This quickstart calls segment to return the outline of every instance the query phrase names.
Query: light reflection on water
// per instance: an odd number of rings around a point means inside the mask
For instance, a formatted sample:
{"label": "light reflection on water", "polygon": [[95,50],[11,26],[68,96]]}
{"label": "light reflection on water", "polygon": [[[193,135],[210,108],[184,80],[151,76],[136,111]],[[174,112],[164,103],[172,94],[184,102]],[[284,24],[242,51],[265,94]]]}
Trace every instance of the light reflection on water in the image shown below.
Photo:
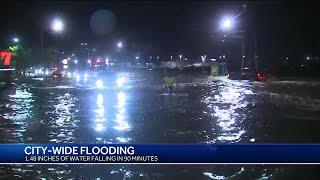
{"label": "light reflection on water", "polygon": [[0,110],[5,113],[0,113],[0,133],[2,136],[0,139],[5,142],[22,142],[26,140],[30,140],[30,137],[27,137],[24,135],[29,124],[33,114],[32,109],[33,108],[34,96],[28,89],[22,88],[18,88],[9,94],[8,95],[8,101],[1,102],[4,107]]}
{"label": "light reflection on water", "polygon": [[132,139],[132,138],[122,136],[126,133],[124,132],[127,131],[131,130],[131,128],[128,121],[127,122],[126,106],[127,98],[127,94],[124,92],[118,92],[116,96],[117,96],[117,103],[115,107],[117,112],[116,113],[114,121],[116,124],[113,128],[121,133],[119,135],[116,139],[119,143],[128,143],[133,140]]}
{"label": "light reflection on water", "polygon": [[105,122],[106,120],[104,114],[105,116],[104,101],[104,97],[102,93],[100,93],[97,95],[96,106],[97,106],[95,110],[94,110],[96,114],[95,125],[95,131],[99,132],[103,132],[106,128],[105,126]]}
{"label": "light reflection on water", "polygon": [[49,130],[49,134],[50,142],[60,143],[75,142],[76,140],[74,134],[79,124],[79,120],[75,119],[76,114],[79,110],[75,110],[75,105],[77,101],[77,99],[73,94],[69,93],[65,93],[62,95],[58,95],[54,100],[58,103],[54,105],[54,110],[50,115],[50,119],[52,119],[48,122],[48,126],[50,126]]}
{"label": "light reflection on water", "polygon": [[209,172],[205,171],[207,172],[203,172],[203,175],[209,177],[211,179],[219,180],[229,178],[234,178],[238,175],[242,174],[245,170],[244,167],[241,167],[240,170],[233,174],[229,176],[221,175],[216,174],[216,173]]}
{"label": "light reflection on water", "polygon": [[[129,124],[126,109],[127,97],[127,93],[120,90],[119,92],[111,93],[106,93],[103,91],[99,92],[96,96],[96,103],[93,110],[95,118],[94,121],[94,130],[96,131],[96,135],[95,139],[96,139],[98,143],[104,142],[117,143],[128,143],[133,139],[129,137],[125,137],[126,132],[130,131],[131,128]],[[108,94],[108,98],[104,97]],[[111,131],[113,129],[116,131]]]}
{"label": "light reflection on water", "polygon": [[117,94],[117,106],[116,104],[117,111],[116,116],[114,120],[114,121],[116,124],[113,128],[119,131],[126,131],[130,129],[130,126],[126,119],[126,104],[127,98],[125,93],[124,92],[120,92],[118,93]]}
{"label": "light reflection on water", "polygon": [[[34,142],[35,140],[26,139],[25,133],[30,122],[41,122],[46,129],[36,131],[30,137],[38,137],[37,132],[44,131],[43,135],[47,138],[49,142],[60,143],[64,142],[69,143],[118,143],[143,142],[137,134],[141,133],[143,137],[150,135],[152,140],[162,142],[169,139],[173,142],[178,140],[190,142],[207,135],[210,137],[206,139],[206,143],[228,143],[245,142],[248,131],[243,124],[251,113],[246,111],[249,105],[255,102],[247,97],[253,94],[250,83],[241,81],[225,82],[216,81],[208,84],[203,91],[194,92],[197,98],[203,98],[198,102],[205,107],[193,107],[188,109],[184,103],[198,103],[194,101],[191,93],[178,92],[172,97],[152,90],[150,99],[146,98],[144,89],[129,89],[125,87],[131,83],[130,76],[120,75],[112,83],[104,79],[104,88],[100,89],[90,87],[86,88],[76,88],[71,84],[65,86],[59,85],[54,87],[36,88],[32,91],[26,86],[18,89],[6,97],[5,105],[1,107],[1,119],[19,126],[6,126],[0,121],[1,135],[6,132],[5,136],[1,138],[2,142]],[[78,174],[78,168],[87,169],[89,177],[99,177],[90,173],[98,166],[60,166],[46,166],[42,168],[38,166],[15,166],[13,174],[19,174],[23,177],[24,173],[47,179],[51,177],[58,178],[71,178]],[[148,169],[134,168],[129,166],[115,167],[108,168],[102,168],[98,171],[106,177],[119,175],[124,178],[134,178],[142,176],[153,177]],[[226,174],[225,169],[216,171],[216,167],[195,171],[205,177],[215,179],[232,177],[243,174],[243,169],[231,168],[232,173]],[[174,136],[163,136],[162,133],[172,127],[179,128]],[[207,127],[212,127],[212,131],[202,132],[199,121]],[[148,126],[146,120],[151,124],[160,120],[159,126]],[[146,103],[137,107],[133,107],[135,101]],[[45,110],[37,112],[39,106],[48,106]],[[169,173],[160,172],[158,177],[166,177]],[[142,119],[134,118],[140,110]],[[95,82],[89,79],[86,83],[94,86]],[[146,81],[137,83],[152,87]],[[190,115],[195,114],[196,118],[184,115],[190,111]],[[41,114],[41,117],[34,118],[34,114]],[[202,117],[198,114],[206,114],[209,118]],[[136,114],[132,113],[133,108],[138,109]],[[188,123],[196,124],[189,129]],[[161,116],[164,112],[171,116]],[[245,168],[246,173],[252,170]],[[115,89],[109,85],[114,83]],[[44,99],[40,104],[38,99]],[[270,178],[270,172],[265,176]],[[204,118],[197,121],[197,117]],[[159,127],[160,131],[153,131]],[[171,106],[164,104],[170,102]],[[153,121],[153,117],[159,117]],[[194,137],[191,141],[188,137]],[[160,117],[170,117],[165,119]],[[168,101],[160,101],[164,99]]]}
{"label": "light reflection on water", "polygon": [[15,104],[9,105],[8,105],[10,109],[12,109],[11,113],[4,114],[3,118],[4,117],[6,119],[11,119],[16,121],[16,123],[20,123],[19,122],[23,123],[23,119],[24,120],[30,117],[31,117],[32,113],[31,111],[32,107],[32,102],[34,102],[33,95],[25,89],[17,89],[14,95],[9,95],[9,100],[16,103]]}
{"label": "light reflection on water", "polygon": [[214,124],[213,131],[217,136],[207,142],[210,143],[217,142],[226,143],[233,143],[241,141],[246,131],[241,124],[247,119],[247,114],[241,114],[240,110],[245,110],[248,104],[247,96],[254,93],[250,89],[250,87],[247,82],[242,81],[238,82],[228,83],[222,81],[220,82],[213,82],[211,85],[216,88],[213,92],[206,96],[205,95],[203,101],[207,106],[209,112],[211,112],[212,120],[217,122]]}

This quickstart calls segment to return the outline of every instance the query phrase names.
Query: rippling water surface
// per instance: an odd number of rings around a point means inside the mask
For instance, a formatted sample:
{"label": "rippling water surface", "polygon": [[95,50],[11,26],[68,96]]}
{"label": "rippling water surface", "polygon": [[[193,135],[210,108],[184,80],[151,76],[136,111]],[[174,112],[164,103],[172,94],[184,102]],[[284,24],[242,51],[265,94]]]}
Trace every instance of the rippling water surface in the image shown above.
{"label": "rippling water surface", "polygon": [[[317,95],[320,89],[319,83],[313,82],[269,82],[265,83],[241,81],[233,81],[222,78],[214,78],[202,75],[177,76],[178,85],[174,95],[168,95],[162,87],[161,78],[158,74],[130,73],[120,73],[116,74],[106,74],[86,79],[79,77],[66,81],[55,81],[43,79],[37,79],[24,83],[18,82],[14,88],[1,90],[0,119],[0,142],[5,143],[15,143],[19,142],[30,143],[229,143],[254,143],[301,142],[320,142],[320,100]],[[107,178],[124,179],[162,179],[193,178],[209,179],[270,178],[286,176],[292,174],[296,167],[239,165],[174,166],[142,165],[133,166],[125,165],[99,165],[16,165],[12,166],[1,166],[0,175],[5,178],[14,177],[27,177],[51,179],[66,178],[103,179]],[[101,80],[102,84],[97,84],[97,80]]]}

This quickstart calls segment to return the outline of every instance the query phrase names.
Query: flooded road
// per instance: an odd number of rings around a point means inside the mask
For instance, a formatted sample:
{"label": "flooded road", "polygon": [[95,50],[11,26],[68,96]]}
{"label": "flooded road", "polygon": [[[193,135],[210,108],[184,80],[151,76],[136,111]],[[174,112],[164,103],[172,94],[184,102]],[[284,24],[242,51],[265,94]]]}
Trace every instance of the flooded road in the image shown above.
{"label": "flooded road", "polygon": [[[68,80],[58,81],[46,79],[35,79],[29,82],[18,82],[14,88],[1,90],[0,103],[0,143],[229,143],[307,143],[320,142],[320,82],[310,81],[290,81],[254,82],[229,80],[224,77],[215,78],[205,75],[195,74],[177,76],[177,87],[173,95],[169,95],[163,87],[161,74],[153,72],[102,74],[86,77],[82,74]],[[286,166],[238,165],[213,165],[199,166],[181,165],[177,166],[115,165],[16,165],[12,166],[0,166],[0,176],[6,178],[13,177],[28,177],[50,179],[64,178],[89,179],[169,179],[186,178],[214,179],[269,178],[294,177],[296,171],[307,172],[312,172],[311,168]]]}

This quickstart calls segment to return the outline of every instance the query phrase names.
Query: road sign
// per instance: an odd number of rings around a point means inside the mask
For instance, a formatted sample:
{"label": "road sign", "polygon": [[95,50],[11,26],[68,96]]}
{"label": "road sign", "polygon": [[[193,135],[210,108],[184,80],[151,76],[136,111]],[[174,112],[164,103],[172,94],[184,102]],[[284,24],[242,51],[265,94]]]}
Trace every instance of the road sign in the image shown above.
{"label": "road sign", "polygon": [[12,53],[11,52],[7,52],[3,51],[4,52],[0,52],[0,57],[2,58],[3,56],[4,60],[3,65],[4,66],[7,67],[5,66],[10,66],[11,62]]}

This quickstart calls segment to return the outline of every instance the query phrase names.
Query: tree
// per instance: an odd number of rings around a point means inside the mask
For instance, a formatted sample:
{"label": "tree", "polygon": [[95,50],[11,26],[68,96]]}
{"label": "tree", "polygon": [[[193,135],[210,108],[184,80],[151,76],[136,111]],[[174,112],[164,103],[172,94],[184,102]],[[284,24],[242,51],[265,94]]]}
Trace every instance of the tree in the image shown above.
{"label": "tree", "polygon": [[30,48],[25,48],[20,45],[16,44],[11,46],[7,49],[13,54],[12,60],[12,64],[16,69],[19,72],[23,72],[23,75],[25,75],[26,70],[28,67],[41,65],[46,66],[48,66],[56,63],[57,61],[57,53],[55,49],[49,48],[36,48],[38,47]]}
{"label": "tree", "polygon": [[14,45],[9,47],[9,51],[11,52],[13,56],[12,58],[13,62],[13,67],[14,65],[17,70],[18,71],[22,71],[25,76],[25,74],[26,68],[30,67],[32,64],[33,55],[32,53],[32,49],[28,48],[26,49],[21,46],[17,45]]}

